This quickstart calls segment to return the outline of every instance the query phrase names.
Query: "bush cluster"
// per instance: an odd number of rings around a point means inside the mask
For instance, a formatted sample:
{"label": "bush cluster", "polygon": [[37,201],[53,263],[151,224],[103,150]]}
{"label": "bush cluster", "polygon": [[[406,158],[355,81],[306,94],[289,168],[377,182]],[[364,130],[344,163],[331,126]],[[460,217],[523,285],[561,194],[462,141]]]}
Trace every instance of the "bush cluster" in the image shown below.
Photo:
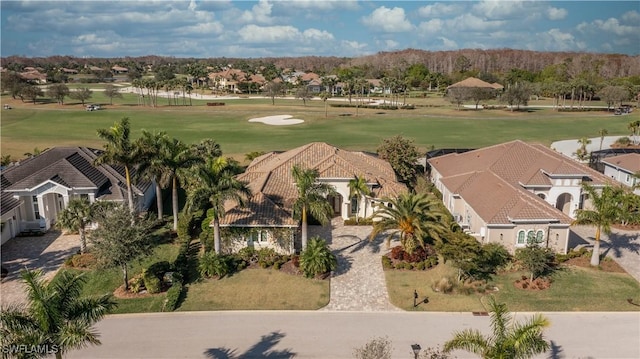
{"label": "bush cluster", "polygon": [[359,225],[372,225],[373,223],[373,219],[371,218],[359,218],[356,222],[356,218],[352,217],[348,218],[349,219],[344,220],[344,225],[352,226]]}
{"label": "bush cluster", "polygon": [[555,255],[555,259],[557,263],[562,263],[567,261],[570,259],[580,257],[587,256],[591,253],[590,252],[586,247],[583,247],[578,250],[573,249],[566,254],[557,254]]}
{"label": "bush cluster", "polygon": [[413,253],[409,253],[404,250],[401,246],[397,246],[392,249],[390,255],[391,259],[412,263],[415,263],[425,261],[427,258],[435,256],[436,254],[435,250],[429,245],[425,245],[424,247],[417,247]]}
{"label": "bush cluster", "polygon": [[96,264],[96,259],[94,255],[90,253],[86,253],[84,254],[75,254],[67,259],[65,262],[66,266],[74,268],[89,268]]}

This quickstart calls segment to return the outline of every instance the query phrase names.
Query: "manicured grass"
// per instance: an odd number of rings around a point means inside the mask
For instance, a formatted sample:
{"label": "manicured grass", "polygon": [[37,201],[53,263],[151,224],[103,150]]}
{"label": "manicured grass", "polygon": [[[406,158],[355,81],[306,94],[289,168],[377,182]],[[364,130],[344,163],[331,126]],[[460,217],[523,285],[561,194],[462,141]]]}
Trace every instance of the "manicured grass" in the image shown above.
{"label": "manicured grass", "polygon": [[[630,121],[640,119],[639,110],[627,116],[613,116],[602,111],[579,113],[560,113],[548,108],[539,108],[526,112],[511,112],[503,110],[456,110],[440,98],[410,99],[422,106],[412,110],[385,110],[359,109],[357,118],[355,108],[341,108],[329,107],[329,118],[324,117],[324,104],[320,101],[308,101],[304,107],[301,100],[277,99],[274,107],[269,99],[255,99],[221,100],[226,106],[210,107],[204,104],[213,100],[193,100],[194,106],[167,106],[167,99],[159,99],[160,108],[137,106],[137,96],[126,93],[123,99],[114,99],[114,105],[108,105],[109,101],[101,92],[96,91],[93,98],[87,102],[106,104],[104,110],[88,112],[78,102],[63,105],[22,103],[3,96],[3,103],[10,102],[15,109],[3,110],[0,128],[2,135],[1,151],[17,159],[37,147],[41,149],[63,145],[102,146],[96,135],[97,128],[106,128],[124,116],[131,118],[133,137],[139,136],[141,130],[164,131],[188,143],[196,142],[210,137],[220,143],[224,152],[242,159],[245,154],[252,151],[286,150],[314,141],[324,141],[346,149],[374,151],[383,138],[399,134],[412,139],[423,149],[449,147],[479,147],[517,139],[548,144],[556,140],[583,137],[596,137],[599,129],[606,128],[611,135],[628,135],[627,125]],[[303,124],[291,126],[271,126],[259,123],[248,123],[249,118],[285,114],[306,120]]]}
{"label": "manicured grass", "polygon": [[[110,268],[112,269],[94,270],[89,270],[83,271],[87,281],[83,289],[83,295],[101,295],[114,292],[114,290],[123,284],[122,273],[121,268]],[[128,268],[129,279],[140,273],[142,269],[158,261],[173,261],[177,255],[180,247],[176,244],[166,243],[157,246],[149,256],[131,262]],[[115,299],[118,305],[114,313],[153,312],[157,312],[161,311],[165,295],[163,293],[143,298],[129,299]],[[61,271],[68,271],[79,272],[78,270],[65,268]]]}
{"label": "manicured grass", "polygon": [[189,285],[185,299],[178,311],[224,310],[313,310],[326,306],[329,302],[330,282],[305,278],[301,276],[295,276],[271,269],[246,269],[231,276],[219,280],[213,279],[205,280]]}
{"label": "manicured grass", "polygon": [[[550,288],[542,291],[533,291],[518,289],[512,283],[525,273],[518,272],[497,275],[492,282],[499,290],[492,293],[499,302],[505,302],[511,311],[639,311],[640,307],[629,304],[626,299],[632,299],[636,303],[640,301],[640,284],[626,273],[611,273],[589,268],[571,267],[558,271],[552,276],[553,282]],[[465,295],[459,294],[445,294],[433,291],[432,285],[445,275],[455,278],[456,270],[445,263],[426,271],[405,271],[391,270],[385,272],[390,299],[393,304],[405,310],[428,311],[487,311],[481,302],[484,295],[478,294]],[[421,300],[427,296],[430,302],[413,307],[413,292],[415,288]]]}

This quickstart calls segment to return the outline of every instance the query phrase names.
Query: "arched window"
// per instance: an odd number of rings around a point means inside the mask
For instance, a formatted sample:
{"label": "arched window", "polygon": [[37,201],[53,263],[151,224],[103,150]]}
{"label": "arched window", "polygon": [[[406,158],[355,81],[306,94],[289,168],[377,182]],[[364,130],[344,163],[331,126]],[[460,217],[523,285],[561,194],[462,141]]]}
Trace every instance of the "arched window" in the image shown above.
{"label": "arched window", "polygon": [[527,239],[526,243],[528,244],[532,243],[536,243],[536,232],[533,230],[529,230],[527,233]]}
{"label": "arched window", "polygon": [[536,242],[538,243],[542,243],[544,239],[544,232],[542,230],[538,230],[536,233]]}
{"label": "arched window", "polygon": [[525,237],[525,232],[524,230],[520,230],[519,232],[518,230],[517,243],[515,244],[520,245],[524,245],[526,244]]}

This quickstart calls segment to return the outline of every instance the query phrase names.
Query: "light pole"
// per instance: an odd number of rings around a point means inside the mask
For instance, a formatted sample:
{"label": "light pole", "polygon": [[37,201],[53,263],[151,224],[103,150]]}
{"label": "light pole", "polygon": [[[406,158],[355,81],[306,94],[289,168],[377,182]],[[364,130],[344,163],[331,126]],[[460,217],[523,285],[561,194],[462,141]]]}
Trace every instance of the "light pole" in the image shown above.
{"label": "light pole", "polygon": [[414,354],[414,358],[417,359],[419,355],[421,350],[421,346],[418,344],[412,344],[411,347]]}

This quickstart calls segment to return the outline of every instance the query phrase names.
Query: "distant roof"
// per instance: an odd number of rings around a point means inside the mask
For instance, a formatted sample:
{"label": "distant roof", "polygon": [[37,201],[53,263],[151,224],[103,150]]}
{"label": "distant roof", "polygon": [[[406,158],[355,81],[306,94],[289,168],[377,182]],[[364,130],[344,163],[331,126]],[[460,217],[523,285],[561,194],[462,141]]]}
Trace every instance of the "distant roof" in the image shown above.
{"label": "distant roof", "polygon": [[477,78],[473,77],[469,77],[464,80],[461,81],[453,84],[447,87],[448,88],[486,88],[495,89],[496,87],[492,84],[486,82]]}
{"label": "distant roof", "polygon": [[630,153],[626,154],[604,158],[602,162],[606,164],[626,171],[632,173],[640,172],[640,153]]}
{"label": "distant roof", "polygon": [[526,189],[551,187],[553,177],[577,177],[594,185],[603,185],[612,182],[609,178],[592,169],[539,144],[530,144],[517,140],[463,153],[454,153],[428,159],[429,164],[442,176],[441,182],[451,191],[462,196],[484,221],[494,224],[505,224],[517,219],[555,219],[564,224],[570,224],[572,219]]}

